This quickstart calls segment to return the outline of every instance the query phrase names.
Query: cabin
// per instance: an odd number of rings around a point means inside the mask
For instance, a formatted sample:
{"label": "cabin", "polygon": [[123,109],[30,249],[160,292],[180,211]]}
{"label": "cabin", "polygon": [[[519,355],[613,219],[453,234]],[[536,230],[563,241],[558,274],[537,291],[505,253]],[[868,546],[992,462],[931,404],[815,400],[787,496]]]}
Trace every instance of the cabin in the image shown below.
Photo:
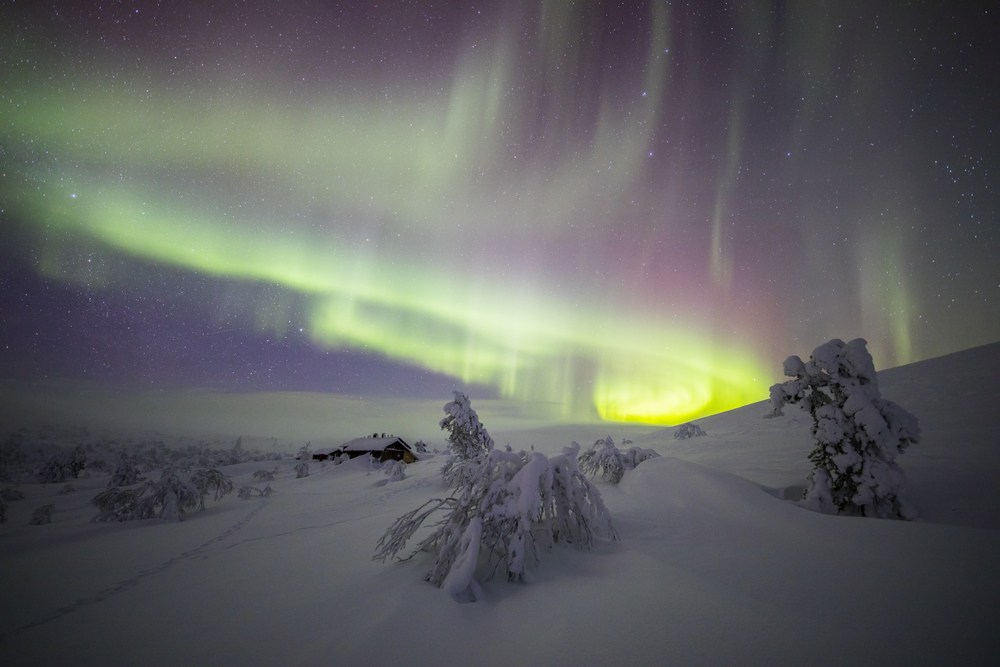
{"label": "cabin", "polygon": [[412,447],[401,438],[393,435],[375,433],[371,435],[355,439],[346,443],[332,452],[331,457],[340,454],[346,454],[351,458],[366,455],[374,456],[381,462],[392,460],[401,461],[408,464],[415,462],[418,458]]}

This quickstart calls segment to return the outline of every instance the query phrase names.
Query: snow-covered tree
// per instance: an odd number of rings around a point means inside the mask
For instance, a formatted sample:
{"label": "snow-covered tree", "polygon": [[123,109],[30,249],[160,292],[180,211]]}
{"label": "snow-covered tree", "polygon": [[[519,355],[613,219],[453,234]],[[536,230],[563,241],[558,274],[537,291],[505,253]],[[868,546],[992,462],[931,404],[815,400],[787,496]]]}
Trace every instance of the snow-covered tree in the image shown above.
{"label": "snow-covered tree", "polygon": [[43,484],[65,482],[70,478],[77,478],[85,466],[85,451],[82,446],[78,446],[69,452],[59,452],[50,457],[40,470],[37,476],[39,482]]}
{"label": "snow-covered tree", "polygon": [[792,379],[770,387],[772,410],[769,416],[781,416],[783,405],[800,403],[809,411],[813,421],[812,432],[817,444],[808,457],[814,466],[804,496],[805,505],[823,512],[886,518],[910,518],[909,512],[898,496],[905,476],[896,461],[897,456],[919,440],[919,427],[917,418],[897,404],[881,397],[873,361],[866,347],[866,341],[860,338],[845,343],[837,338],[816,348],[807,363],[794,355],[784,361],[784,374]]}
{"label": "snow-covered tree", "polygon": [[78,478],[81,471],[83,471],[86,466],[86,450],[82,445],[78,445],[69,452],[67,464],[70,476],[74,478]]}
{"label": "snow-covered tree", "polygon": [[147,487],[129,488],[111,487],[99,493],[92,499],[92,503],[99,509],[98,515],[94,517],[93,521],[105,522],[110,521],[122,521],[139,519],[152,518],[152,516],[144,516],[140,510],[140,500]]}
{"label": "snow-covered tree", "polygon": [[112,487],[96,495],[92,502],[100,509],[95,521],[120,521],[155,518],[178,521],[183,519],[184,512],[198,508],[202,501],[202,497],[197,487],[174,469],[165,469],[157,482],[147,482],[138,488],[124,488]]}
{"label": "snow-covered tree", "polygon": [[203,498],[197,487],[171,468],[164,470],[159,481],[148,485],[150,493],[140,501],[151,509],[148,513],[162,519],[178,521],[182,520],[185,512],[198,508]]}
{"label": "snow-covered tree", "polygon": [[439,423],[440,428],[449,432],[448,443],[452,454],[461,458],[472,459],[493,449],[494,441],[480,421],[477,413],[471,406],[470,400],[462,392],[454,391],[454,400],[446,404],[443,409],[446,415]]}
{"label": "snow-covered tree", "polygon": [[276,475],[277,469],[269,470],[262,469],[254,472],[252,476],[253,479],[261,481],[273,481]]}
{"label": "snow-covered tree", "polygon": [[308,477],[310,473],[309,470],[309,463],[305,461],[301,461],[295,465],[294,469],[296,473],[296,478],[301,478]]}
{"label": "snow-covered tree", "polygon": [[629,447],[622,455],[624,466],[626,470],[632,470],[645,460],[661,456],[657,452],[651,449],[636,447]]}
{"label": "snow-covered tree", "polygon": [[49,524],[52,522],[52,518],[55,506],[52,504],[46,504],[35,509],[29,521],[29,525],[38,525]]}
{"label": "snow-covered tree", "polygon": [[466,483],[466,473],[473,463],[480,460],[494,448],[494,441],[480,421],[467,396],[458,391],[454,391],[454,400],[446,404],[443,409],[446,415],[439,423],[441,429],[449,432],[448,441],[450,456],[442,469],[443,476],[447,484],[454,486]]}
{"label": "snow-covered tree", "polygon": [[245,453],[244,452],[242,442],[242,436],[238,436],[238,437],[228,455],[228,464],[237,464],[243,462]]}
{"label": "snow-covered tree", "polygon": [[689,422],[679,426],[675,431],[674,434],[675,439],[687,439],[693,437],[705,436],[706,434],[704,430],[698,425],[694,423]]}
{"label": "snow-covered tree", "polygon": [[126,453],[122,453],[118,463],[108,482],[108,487],[119,487],[130,486],[136,484],[143,479],[139,468],[134,458]]}
{"label": "snow-covered tree", "polygon": [[422,440],[417,440],[413,446],[415,452],[420,453],[428,453],[428,447],[426,443]]}
{"label": "snow-covered tree", "polygon": [[58,453],[49,458],[38,472],[37,477],[38,482],[43,484],[56,483],[64,483],[69,476],[66,457],[63,453]]}
{"label": "snow-covered tree", "polygon": [[[597,440],[591,449],[579,455],[578,461],[581,472],[595,478],[599,473],[603,480],[612,484],[618,484],[627,470],[633,469],[643,461],[660,455],[653,450],[636,447],[632,447],[623,452],[617,448],[611,436]],[[630,440],[625,440],[622,444],[631,444]]]}
{"label": "snow-covered tree", "polygon": [[469,460],[466,475],[451,497],[433,499],[397,519],[376,545],[375,559],[383,561],[397,555],[426,519],[437,512],[446,514],[408,558],[420,551],[432,551],[436,559],[426,579],[461,601],[473,601],[481,597],[475,573],[483,568],[489,575],[501,567],[510,581],[521,580],[527,566],[537,561],[539,553],[557,543],[571,544],[579,548],[590,548],[596,539],[617,539],[609,514],[596,487],[581,473],[576,464],[577,449],[568,448],[563,454],[550,458],[536,452],[513,452],[491,449]]}
{"label": "snow-covered tree", "polygon": [[232,480],[217,469],[214,468],[210,469],[200,469],[195,471],[191,477],[191,481],[194,485],[200,495],[199,510],[205,510],[205,498],[209,493],[213,493],[213,499],[217,502],[223,497],[233,491],[233,484]]}
{"label": "snow-covered tree", "polygon": [[621,453],[616,446],[610,435],[605,438],[597,440],[591,448],[579,456],[578,462],[582,473],[595,477],[599,473],[604,481],[614,484],[618,484],[624,475],[625,469]]}
{"label": "snow-covered tree", "polygon": [[311,440],[301,447],[298,451],[296,458],[303,461],[307,461],[311,459],[312,456],[311,451]]}

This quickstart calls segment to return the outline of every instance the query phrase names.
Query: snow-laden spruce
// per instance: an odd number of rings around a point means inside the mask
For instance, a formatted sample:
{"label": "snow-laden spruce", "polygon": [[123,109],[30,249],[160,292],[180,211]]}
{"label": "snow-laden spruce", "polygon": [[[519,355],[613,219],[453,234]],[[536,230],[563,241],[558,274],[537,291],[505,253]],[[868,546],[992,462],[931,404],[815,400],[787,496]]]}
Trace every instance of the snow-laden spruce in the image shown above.
{"label": "snow-laden spruce", "polygon": [[679,426],[674,433],[674,438],[679,440],[684,439],[688,439],[692,437],[706,436],[706,432],[697,424],[689,422]]}
{"label": "snow-laden spruce", "polygon": [[[597,440],[592,448],[581,454],[578,459],[580,470],[593,478],[600,474],[603,480],[612,484],[618,484],[627,470],[632,470],[643,461],[660,455],[653,450],[636,447],[631,447],[623,452],[617,448],[611,436]],[[631,444],[630,440],[623,440],[623,445]],[[580,446],[574,442],[575,448]]]}
{"label": "snow-laden spruce", "polygon": [[454,400],[446,404],[443,409],[446,415],[439,423],[440,428],[449,432],[448,440],[449,458],[441,471],[448,486],[458,486],[467,482],[466,473],[468,465],[494,449],[494,441],[480,421],[477,413],[471,406],[469,398],[461,392],[454,390]]}
{"label": "snow-laden spruce", "polygon": [[815,349],[807,363],[795,355],[784,361],[784,374],[794,379],[773,385],[770,389],[773,416],[781,415],[784,404],[802,403],[811,414],[816,445],[808,457],[814,465],[804,497],[805,505],[823,512],[886,518],[912,518],[899,497],[904,475],[895,458],[920,438],[917,418],[894,402],[881,398],[873,361],[866,347],[866,341],[859,338],[848,343],[835,339]]}
{"label": "snow-laden spruce", "polygon": [[527,567],[538,560],[540,552],[560,542],[587,549],[598,539],[612,540],[617,539],[609,514],[596,487],[579,471],[576,461],[579,446],[568,448],[560,455],[548,457],[536,452],[494,450],[492,441],[465,397],[456,392],[456,400],[444,407],[450,418],[458,413],[466,417],[464,422],[448,419],[442,421],[442,428],[463,424],[463,435],[475,434],[475,439],[465,441],[466,449],[456,449],[454,459],[462,467],[448,466],[445,472],[453,471],[452,496],[435,498],[398,518],[377,543],[374,559],[384,561],[397,555],[431,515],[442,511],[443,516],[407,559],[422,551],[434,552],[435,560],[426,580],[446,590],[458,601],[474,601],[482,597],[476,573],[483,570],[488,578],[501,568],[509,581],[521,581]]}

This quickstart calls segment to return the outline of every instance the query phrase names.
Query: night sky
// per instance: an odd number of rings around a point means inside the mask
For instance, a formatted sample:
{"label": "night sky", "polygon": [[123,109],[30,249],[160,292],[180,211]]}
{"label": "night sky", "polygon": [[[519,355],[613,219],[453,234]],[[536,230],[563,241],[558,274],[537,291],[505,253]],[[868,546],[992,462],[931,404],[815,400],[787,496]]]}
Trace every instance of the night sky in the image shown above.
{"label": "night sky", "polygon": [[998,141],[1000,12],[989,2],[210,2],[3,2],[0,14],[0,378],[32,383],[65,379],[141,389],[198,387],[224,391],[298,390],[447,401],[454,387],[476,396],[543,403],[554,421],[601,419],[670,424],[763,399],[789,354],[805,355],[829,338],[865,337],[880,369],[1000,340]]}

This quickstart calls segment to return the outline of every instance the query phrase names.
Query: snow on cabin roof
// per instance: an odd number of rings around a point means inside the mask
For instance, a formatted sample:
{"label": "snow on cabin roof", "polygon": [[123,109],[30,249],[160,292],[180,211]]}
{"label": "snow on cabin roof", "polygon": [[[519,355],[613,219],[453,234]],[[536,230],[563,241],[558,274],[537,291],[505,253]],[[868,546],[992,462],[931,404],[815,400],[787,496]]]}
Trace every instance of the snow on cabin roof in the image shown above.
{"label": "snow on cabin roof", "polygon": [[354,439],[342,445],[340,449],[344,451],[382,451],[387,447],[397,442],[401,443],[406,449],[412,451],[412,448],[402,438],[392,435],[384,436],[381,435],[377,436],[367,436]]}

